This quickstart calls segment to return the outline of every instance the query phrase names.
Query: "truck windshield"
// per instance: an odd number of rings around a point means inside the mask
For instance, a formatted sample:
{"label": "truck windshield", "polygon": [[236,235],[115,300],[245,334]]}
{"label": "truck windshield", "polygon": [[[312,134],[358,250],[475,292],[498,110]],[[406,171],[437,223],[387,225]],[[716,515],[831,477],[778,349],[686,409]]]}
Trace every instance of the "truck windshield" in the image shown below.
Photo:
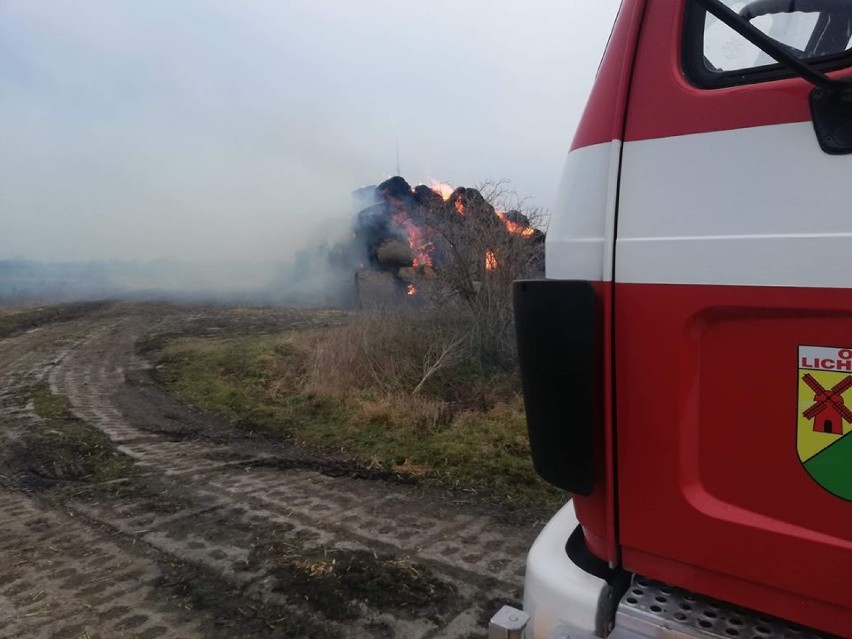
{"label": "truck windshield", "polygon": [[[803,59],[812,59],[833,57],[849,52],[852,35],[852,4],[846,0],[755,0],[749,3],[736,0],[721,0],[731,9],[750,21],[752,25],[787,47],[795,55]],[[704,25],[704,60],[708,70],[718,72],[738,71],[772,65],[775,61],[734,31],[711,15],[706,13]]]}

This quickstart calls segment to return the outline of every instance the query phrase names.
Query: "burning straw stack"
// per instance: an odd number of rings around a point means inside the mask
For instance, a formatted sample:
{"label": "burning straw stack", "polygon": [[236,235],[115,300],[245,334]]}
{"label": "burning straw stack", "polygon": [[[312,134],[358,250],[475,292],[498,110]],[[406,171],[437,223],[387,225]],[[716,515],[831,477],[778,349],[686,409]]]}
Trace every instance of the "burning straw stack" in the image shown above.
{"label": "burning straw stack", "polygon": [[[543,233],[531,225],[527,217],[519,211],[497,211],[477,189],[460,187],[455,189],[443,183],[436,183],[431,187],[422,184],[412,188],[401,176],[395,176],[374,187],[366,187],[352,193],[355,206],[354,236],[362,255],[361,267],[355,278],[359,303],[363,306],[377,306],[401,300],[422,300],[424,294],[455,261],[468,258],[470,251],[463,239],[472,227],[478,232],[505,233],[520,237],[540,247],[539,252],[543,261]],[[487,251],[474,257],[486,272],[500,267],[493,252]]]}

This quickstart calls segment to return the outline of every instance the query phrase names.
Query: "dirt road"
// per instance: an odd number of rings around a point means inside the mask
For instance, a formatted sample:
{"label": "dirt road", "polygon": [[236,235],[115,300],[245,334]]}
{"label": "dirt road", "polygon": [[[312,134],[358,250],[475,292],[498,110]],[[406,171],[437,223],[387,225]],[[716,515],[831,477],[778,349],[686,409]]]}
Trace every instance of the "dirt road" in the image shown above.
{"label": "dirt road", "polygon": [[[149,363],[138,354],[137,341],[158,334],[266,331],[334,321],[334,316],[289,310],[256,312],[124,304],[103,308],[86,317],[54,323],[0,340],[0,590],[0,637],[139,637],[378,637],[423,638],[484,637],[484,621],[505,601],[518,597],[525,554],[537,527],[495,517],[489,509],[449,493],[354,469],[230,427],[178,404],[149,380]],[[66,399],[76,428],[92,427],[106,434],[133,471],[101,485],[43,458],[31,443],[34,432],[60,438],[50,419],[39,415],[32,397],[38,387]]]}

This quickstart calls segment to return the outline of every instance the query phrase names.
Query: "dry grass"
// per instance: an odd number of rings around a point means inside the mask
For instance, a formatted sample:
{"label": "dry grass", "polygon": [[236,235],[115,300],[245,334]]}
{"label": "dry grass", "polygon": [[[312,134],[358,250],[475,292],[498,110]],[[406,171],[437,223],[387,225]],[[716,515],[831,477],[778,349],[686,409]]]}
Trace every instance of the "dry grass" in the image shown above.
{"label": "dry grass", "polygon": [[467,358],[467,329],[462,322],[450,320],[436,312],[396,311],[366,312],[354,317],[348,325],[329,331],[313,343],[307,362],[306,378],[308,391],[337,395],[354,390],[372,390],[381,393],[401,393],[415,395],[435,389],[429,381],[439,376],[440,371],[458,366]]}
{"label": "dry grass", "polygon": [[305,392],[330,397],[360,397],[366,411],[373,410],[396,415],[415,412],[423,415],[423,424],[439,426],[461,410],[473,409],[486,410],[521,392],[516,372],[482,362],[471,339],[471,322],[463,315],[450,315],[444,309],[365,312],[352,317],[346,325],[308,336],[298,336],[292,344],[305,354],[302,388]]}

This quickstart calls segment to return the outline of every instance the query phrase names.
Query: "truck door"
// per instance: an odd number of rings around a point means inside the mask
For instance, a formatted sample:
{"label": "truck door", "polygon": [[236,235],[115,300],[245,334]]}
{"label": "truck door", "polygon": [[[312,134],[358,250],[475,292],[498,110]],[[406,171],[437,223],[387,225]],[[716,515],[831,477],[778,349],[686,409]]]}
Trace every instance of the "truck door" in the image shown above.
{"label": "truck door", "polygon": [[[811,112],[813,86],[764,54],[695,1],[649,0],[645,9],[627,107],[616,224],[614,321],[618,536],[626,569],[847,637],[852,624],[852,352],[852,156],[817,135]],[[815,68],[836,78],[851,75],[852,2],[836,0],[723,0],[725,4]],[[842,139],[852,130],[852,116],[831,129]]]}

